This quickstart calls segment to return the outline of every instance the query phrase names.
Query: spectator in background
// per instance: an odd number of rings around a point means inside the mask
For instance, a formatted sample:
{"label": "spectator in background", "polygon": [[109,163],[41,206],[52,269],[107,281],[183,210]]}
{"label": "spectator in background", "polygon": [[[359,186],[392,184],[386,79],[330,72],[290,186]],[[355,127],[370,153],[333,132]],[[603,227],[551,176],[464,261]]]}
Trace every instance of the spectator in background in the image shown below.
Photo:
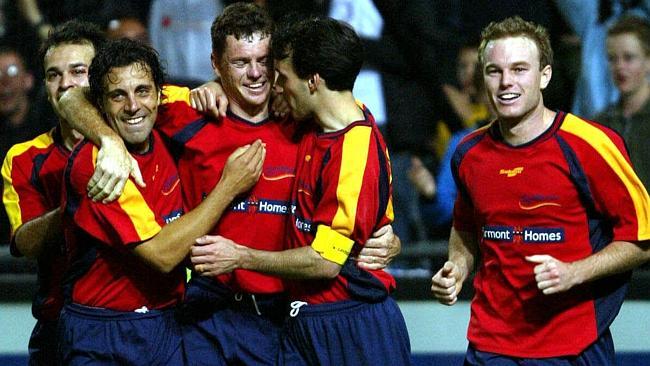
{"label": "spectator in background", "polygon": [[147,44],[150,44],[149,35],[145,24],[140,19],[130,16],[119,16],[108,21],[106,28],[106,32],[107,38],[112,39],[126,38]]}
{"label": "spectator in background", "polygon": [[[482,70],[476,57],[475,61],[472,56],[478,57],[478,52],[471,52],[469,47],[463,47],[460,52],[459,60],[463,60],[457,65],[457,75],[459,79],[459,83],[467,93],[471,93],[470,100],[462,101],[463,109],[476,112],[466,114],[470,119],[464,119],[470,125],[451,134],[439,163],[434,178],[429,167],[422,160],[416,157],[412,159],[411,167],[408,172],[410,180],[420,195],[421,216],[427,227],[429,236],[433,238],[443,238],[448,237],[451,224],[453,207],[457,192],[451,169],[451,161],[453,154],[463,137],[469,133],[475,128],[489,123],[495,116],[487,98]],[[452,93],[458,93],[460,98],[467,98],[455,89]],[[467,64],[471,64],[474,69],[470,72]],[[468,82],[467,77],[472,77]]]}
{"label": "spectator in background", "polygon": [[149,31],[152,45],[159,53],[170,79],[179,84],[192,86],[197,86],[205,80],[214,79],[214,74],[210,60],[211,50],[209,46],[211,44],[210,31],[212,23],[216,15],[221,14],[224,4],[218,0],[154,0],[151,5],[149,20]]}
{"label": "spectator in background", "polygon": [[442,117],[441,80],[453,79],[453,75],[447,78],[440,72],[443,56],[454,43],[452,33],[447,31],[446,20],[450,18],[448,13],[454,9],[453,2],[424,0],[401,2],[374,0],[374,4],[383,19],[383,30],[380,39],[374,42],[365,42],[368,63],[380,71],[386,111],[386,140],[391,153],[391,163],[394,171],[393,192],[395,215],[394,227],[395,231],[405,243],[426,239],[426,227],[420,216],[419,202],[417,193],[405,174],[399,174],[409,169],[412,156],[422,156],[431,154],[431,141],[436,133],[436,121]]}
{"label": "spectator in background", "polygon": [[32,101],[30,94],[34,86],[34,76],[25,66],[24,59],[17,49],[11,46],[0,46],[0,134],[2,138],[0,144],[0,155],[4,157],[9,148],[16,143],[28,140],[46,131],[55,125],[55,120],[49,120],[44,117],[43,106]]}
{"label": "spectator in background", "polygon": [[[456,128],[453,135],[461,136],[471,131],[479,122],[483,122],[490,117],[484,94],[480,103],[479,89],[484,92],[480,69],[478,65],[478,45],[471,41],[463,45],[459,50],[455,67],[456,83],[443,83],[442,88],[447,104],[451,107],[454,116],[454,120],[458,120],[460,124],[460,129]],[[452,132],[449,121],[440,120],[437,124],[436,140],[432,142],[436,158],[441,164],[445,164],[443,156],[448,149],[452,136]],[[476,80],[475,74],[479,76],[479,80]]]}
{"label": "spectator in background", "polygon": [[571,0],[556,0],[556,4],[565,20],[581,40],[581,71],[576,87],[572,110],[574,114],[588,118],[592,118],[602,111],[610,104],[618,100],[618,93],[608,71],[607,54],[605,46],[607,28],[624,14],[632,14],[647,18],[650,14],[650,6],[647,0],[607,0],[593,1]]}
{"label": "spectator in background", "polygon": [[71,19],[75,19],[92,22],[99,26],[105,24],[108,19],[112,19],[116,13],[126,14],[130,14],[144,22],[146,22],[151,0],[16,0],[16,5],[22,15],[27,21],[38,33],[42,40],[48,37],[48,32],[51,27]]}
{"label": "spectator in background", "polygon": [[597,117],[597,121],[617,131],[623,137],[629,150],[631,161],[638,175],[646,188],[650,185],[650,84],[648,80],[650,73],[650,22],[646,19],[640,17],[631,16],[623,18],[612,26],[607,33],[606,47],[611,77],[620,95],[618,102],[612,104],[602,113]]}

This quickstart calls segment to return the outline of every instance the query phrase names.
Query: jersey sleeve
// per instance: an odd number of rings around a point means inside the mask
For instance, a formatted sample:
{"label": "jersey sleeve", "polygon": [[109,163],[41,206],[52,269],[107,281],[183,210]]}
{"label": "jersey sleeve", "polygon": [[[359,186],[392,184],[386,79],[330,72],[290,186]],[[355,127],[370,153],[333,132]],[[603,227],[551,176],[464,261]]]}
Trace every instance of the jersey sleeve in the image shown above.
{"label": "jersey sleeve", "polygon": [[565,120],[562,129],[570,134],[577,141],[574,148],[580,165],[583,169],[593,201],[592,206],[609,220],[613,229],[613,240],[640,241],[650,239],[650,199],[645,188],[633,169],[623,140],[619,135],[608,129],[595,124],[586,122],[570,114]]}
{"label": "jersey sleeve", "polygon": [[[377,141],[370,126],[356,126],[344,134],[343,141],[332,146],[329,159],[325,164],[321,173],[320,186],[316,188],[316,194],[322,194],[315,209],[314,223],[318,226],[312,247],[326,259],[341,265],[346,261],[356,243],[360,248],[367,240],[378,225],[392,222],[392,206],[390,194],[390,174],[387,153]],[[320,188],[322,193],[317,192]]]}
{"label": "jersey sleeve", "polygon": [[53,143],[50,135],[44,134],[33,140],[25,143],[14,145],[8,152],[3,162],[2,168],[3,188],[3,202],[10,224],[12,236],[11,252],[15,255],[20,255],[14,245],[13,236],[17,229],[25,223],[48,212],[52,209],[48,203],[34,176],[36,166],[47,157],[47,147]]}
{"label": "jersey sleeve", "polygon": [[451,172],[457,188],[456,197],[452,213],[453,219],[452,225],[457,231],[470,232],[476,232],[476,225],[474,215],[474,208],[461,174],[461,166],[462,160],[466,151],[463,147],[458,147],[451,158]]}
{"label": "jersey sleeve", "polygon": [[204,116],[190,106],[190,89],[186,87],[180,87],[166,84],[163,88],[163,95],[162,102],[159,108],[158,116],[156,122],[156,129],[165,136],[176,142],[183,144],[189,137],[193,136],[193,131],[195,131],[205,124]]}
{"label": "jersey sleeve", "polygon": [[128,246],[148,240],[161,230],[161,226],[156,220],[155,215],[132,180],[128,180],[119,199],[107,204],[92,201],[86,194],[86,186],[93,173],[98,150],[96,146],[90,144],[86,144],[81,150],[75,150],[65,172],[65,193],[64,204],[65,214],[71,216],[76,225],[93,237],[108,245],[116,247]]}

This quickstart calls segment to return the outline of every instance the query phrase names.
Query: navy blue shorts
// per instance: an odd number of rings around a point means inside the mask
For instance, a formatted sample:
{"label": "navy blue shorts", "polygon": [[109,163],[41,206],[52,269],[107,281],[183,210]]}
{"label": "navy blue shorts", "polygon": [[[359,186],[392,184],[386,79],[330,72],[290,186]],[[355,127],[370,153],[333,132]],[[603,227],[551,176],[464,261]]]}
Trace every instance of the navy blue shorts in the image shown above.
{"label": "navy blue shorts", "polygon": [[179,310],[187,365],[277,365],[280,346],[280,334],[285,316],[287,300],[285,294],[260,295],[240,293],[234,293],[224,286],[209,278],[201,277],[193,277],[186,289],[186,299],[180,311]]}
{"label": "navy blue shorts", "polygon": [[601,365],[616,365],[614,345],[609,329],[590,346],[577,356],[568,356],[548,358],[520,358],[501,355],[493,353],[479,351],[469,345],[464,363],[465,366],[485,365],[490,366],[578,366]]}
{"label": "navy blue shorts", "polygon": [[38,320],[31,334],[28,347],[29,351],[29,366],[52,365],[53,360],[57,359],[58,338],[57,333],[58,320],[52,320],[48,321]]}
{"label": "navy blue shorts", "polygon": [[143,365],[184,365],[181,332],[178,324],[174,317],[174,310],[151,310],[145,313],[131,312],[121,312],[105,309],[87,307],[75,304],[65,305],[61,314],[59,324],[60,350],[59,354],[62,365]]}
{"label": "navy blue shorts", "polygon": [[393,366],[410,365],[410,341],[403,317],[395,301],[388,297],[380,303],[369,303],[350,300],[332,303],[313,305],[305,305],[298,308],[292,303],[291,317],[287,320],[282,340],[281,365],[380,365]]}

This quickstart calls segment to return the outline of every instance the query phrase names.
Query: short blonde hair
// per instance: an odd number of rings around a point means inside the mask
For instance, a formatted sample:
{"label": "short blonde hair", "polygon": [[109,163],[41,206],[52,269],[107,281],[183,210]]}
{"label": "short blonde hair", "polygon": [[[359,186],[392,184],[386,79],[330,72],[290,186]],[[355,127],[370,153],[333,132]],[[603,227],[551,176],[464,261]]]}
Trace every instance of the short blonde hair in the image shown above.
{"label": "short blonde hair", "polygon": [[491,22],[487,27],[483,29],[481,36],[481,41],[479,47],[479,63],[484,67],[485,59],[484,55],[487,44],[491,41],[504,38],[522,36],[530,39],[536,44],[539,51],[540,59],[540,70],[548,65],[552,65],[553,59],[553,52],[550,43],[548,31],[542,26],[529,21],[524,20],[518,16],[513,16],[499,22]]}

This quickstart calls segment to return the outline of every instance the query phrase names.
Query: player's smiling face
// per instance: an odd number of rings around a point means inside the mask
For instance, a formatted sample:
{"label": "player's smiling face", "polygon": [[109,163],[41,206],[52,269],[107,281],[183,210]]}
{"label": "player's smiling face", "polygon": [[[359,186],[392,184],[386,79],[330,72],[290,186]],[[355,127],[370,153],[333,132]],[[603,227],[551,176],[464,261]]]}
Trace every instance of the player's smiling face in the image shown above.
{"label": "player's smiling face", "polygon": [[269,77],[269,49],[270,37],[262,35],[259,31],[249,36],[243,36],[239,40],[230,34],[226,38],[226,44],[223,55],[219,60],[213,55],[213,66],[221,77],[222,86],[229,100],[231,110],[236,114],[246,118],[251,118],[268,113],[268,103],[272,81]]}
{"label": "player's smiling face", "polygon": [[484,67],[483,67],[486,90],[490,101],[500,120],[510,120],[518,121],[524,119],[535,109],[543,104],[542,95],[542,90],[547,86],[551,76],[551,66],[547,65],[540,70],[540,57],[538,48],[534,41],[526,37],[520,36],[497,39],[490,41],[485,48]]}
{"label": "player's smiling face", "polygon": [[112,68],[108,74],[104,76],[104,93],[102,103],[102,108],[111,127],[124,139],[125,143],[131,147],[137,152],[146,152],[149,147],[149,137],[156,118],[160,94],[154,83],[149,67],[138,62],[127,66]]}

